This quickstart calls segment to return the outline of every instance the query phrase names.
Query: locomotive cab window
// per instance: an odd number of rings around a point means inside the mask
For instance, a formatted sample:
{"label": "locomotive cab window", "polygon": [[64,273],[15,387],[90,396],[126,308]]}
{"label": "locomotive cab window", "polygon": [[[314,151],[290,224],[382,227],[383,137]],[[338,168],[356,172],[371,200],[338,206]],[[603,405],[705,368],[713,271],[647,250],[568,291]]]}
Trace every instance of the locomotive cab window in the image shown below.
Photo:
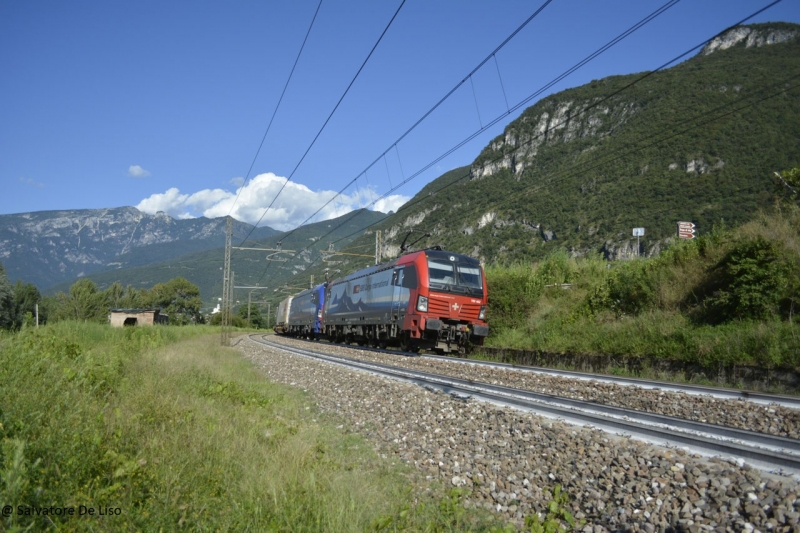
{"label": "locomotive cab window", "polygon": [[417,277],[416,268],[412,266],[405,267],[403,276],[401,280],[401,286],[405,288],[416,289],[418,285],[417,281]]}
{"label": "locomotive cab window", "polygon": [[479,267],[462,265],[458,265],[457,268],[460,284],[471,288],[482,289],[482,282],[481,271]]}
{"label": "locomotive cab window", "polygon": [[403,267],[396,269],[393,273],[391,285],[407,288],[417,288],[417,282],[416,269],[412,266],[407,267]]}
{"label": "locomotive cab window", "polygon": [[482,295],[483,291],[482,279],[482,271],[479,265],[434,258],[428,257],[428,266],[430,287],[436,290],[460,294],[478,295]]}
{"label": "locomotive cab window", "polygon": [[435,284],[433,283],[451,285],[455,282],[454,267],[452,263],[451,263],[429,259],[428,264],[430,283]]}

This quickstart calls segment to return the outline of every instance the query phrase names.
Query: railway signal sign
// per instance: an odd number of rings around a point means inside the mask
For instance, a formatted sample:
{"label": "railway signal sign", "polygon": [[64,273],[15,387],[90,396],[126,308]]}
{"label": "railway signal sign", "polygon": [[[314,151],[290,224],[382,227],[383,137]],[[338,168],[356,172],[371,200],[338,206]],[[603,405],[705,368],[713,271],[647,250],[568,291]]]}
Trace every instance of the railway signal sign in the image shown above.
{"label": "railway signal sign", "polygon": [[677,233],[679,238],[688,239],[695,239],[695,224],[691,222],[677,222]]}

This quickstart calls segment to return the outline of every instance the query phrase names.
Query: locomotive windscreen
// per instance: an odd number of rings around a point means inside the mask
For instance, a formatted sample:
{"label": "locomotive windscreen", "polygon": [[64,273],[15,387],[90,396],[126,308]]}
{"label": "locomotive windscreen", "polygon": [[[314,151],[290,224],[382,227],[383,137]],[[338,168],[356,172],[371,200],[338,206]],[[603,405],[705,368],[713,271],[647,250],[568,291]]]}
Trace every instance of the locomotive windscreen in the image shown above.
{"label": "locomotive windscreen", "polygon": [[482,279],[481,272],[479,267],[466,266],[462,265],[457,265],[457,269],[459,281],[460,284],[471,288],[482,289]]}
{"label": "locomotive windscreen", "polygon": [[428,256],[428,271],[430,287],[434,289],[460,293],[479,294],[483,293],[481,269],[479,265],[464,263],[456,260],[456,256],[446,257],[434,257]]}

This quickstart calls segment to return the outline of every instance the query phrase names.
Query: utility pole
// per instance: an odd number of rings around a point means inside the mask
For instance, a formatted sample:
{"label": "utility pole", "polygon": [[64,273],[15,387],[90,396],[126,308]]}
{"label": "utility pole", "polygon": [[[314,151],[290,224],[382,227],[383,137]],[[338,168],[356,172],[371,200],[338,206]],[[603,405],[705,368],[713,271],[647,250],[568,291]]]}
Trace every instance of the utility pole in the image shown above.
{"label": "utility pole", "polygon": [[230,331],[231,317],[230,302],[232,294],[232,283],[230,267],[232,239],[232,217],[226,217],[226,237],[224,257],[223,280],[223,290],[221,314],[221,343],[224,347],[230,344]]}
{"label": "utility pole", "polygon": [[248,319],[247,317],[248,328],[250,327],[251,321],[251,306],[254,302],[255,304],[264,303],[269,303],[265,300],[252,302],[252,292],[259,290],[263,290],[269,288],[257,285],[255,286],[236,286],[233,288],[240,289],[250,289],[248,296]]}
{"label": "utility pole", "polygon": [[235,278],[235,272],[231,269],[230,276],[229,294],[228,317],[228,337],[227,342],[230,343],[230,338],[232,331],[232,322],[234,298],[234,290],[235,286],[234,282]]}
{"label": "utility pole", "polygon": [[376,230],[376,237],[375,260],[376,265],[380,263],[381,255],[382,239],[382,235],[380,230]]}

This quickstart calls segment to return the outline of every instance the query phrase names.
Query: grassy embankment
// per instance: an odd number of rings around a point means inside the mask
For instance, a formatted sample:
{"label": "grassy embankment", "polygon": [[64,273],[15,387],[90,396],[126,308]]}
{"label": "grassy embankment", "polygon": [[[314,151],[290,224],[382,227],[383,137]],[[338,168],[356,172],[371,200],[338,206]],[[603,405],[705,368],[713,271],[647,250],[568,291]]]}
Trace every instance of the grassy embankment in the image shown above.
{"label": "grassy embankment", "polygon": [[[795,317],[800,289],[800,214],[796,208],[763,216],[734,230],[719,229],[692,241],[676,242],[655,258],[609,263],[599,257],[571,258],[561,251],[534,265],[497,266],[486,268],[490,293],[489,317],[492,333],[486,345],[571,354],[605,354],[641,358],[647,360],[665,359],[699,364],[710,369],[733,365],[793,368],[800,366],[800,331]],[[572,284],[568,291],[559,284]]]}
{"label": "grassy embankment", "polygon": [[[110,328],[104,325],[63,322],[35,330],[29,329],[0,340],[0,506],[13,505],[13,515],[0,518],[0,529],[11,531],[29,526],[64,531],[172,531],[176,530],[287,531],[442,530],[481,529],[485,519],[459,506],[459,494],[438,489],[439,497],[414,499],[407,470],[380,459],[368,443],[336,426],[339,422],[320,415],[303,391],[270,383],[234,350],[221,347],[209,327]],[[17,506],[94,508],[96,516],[19,516]]]}

